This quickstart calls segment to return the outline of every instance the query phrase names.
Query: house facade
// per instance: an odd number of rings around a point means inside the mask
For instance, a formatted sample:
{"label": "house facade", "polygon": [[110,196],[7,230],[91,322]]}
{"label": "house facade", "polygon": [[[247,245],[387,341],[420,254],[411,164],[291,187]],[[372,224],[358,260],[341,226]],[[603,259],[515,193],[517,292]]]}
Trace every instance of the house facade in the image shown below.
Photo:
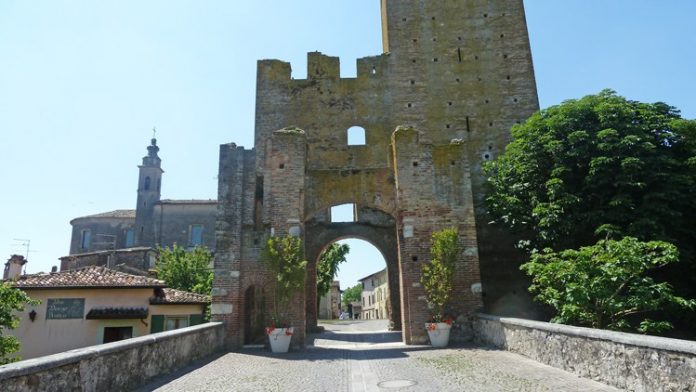
{"label": "house facade", "polygon": [[23,290],[32,299],[39,300],[40,304],[28,307],[19,314],[20,322],[18,329],[6,331],[20,340],[22,350],[17,354],[24,360],[78,348],[121,340],[167,330],[181,328],[202,323],[206,306],[211,301],[208,296],[167,288],[163,281],[143,276],[128,274],[95,265],[72,271],[20,276],[10,281],[13,287]]}
{"label": "house facade", "polygon": [[385,269],[367,276],[359,280],[363,287],[361,298],[361,319],[389,319],[390,314],[388,309],[389,295],[389,289],[387,271],[385,267]]}

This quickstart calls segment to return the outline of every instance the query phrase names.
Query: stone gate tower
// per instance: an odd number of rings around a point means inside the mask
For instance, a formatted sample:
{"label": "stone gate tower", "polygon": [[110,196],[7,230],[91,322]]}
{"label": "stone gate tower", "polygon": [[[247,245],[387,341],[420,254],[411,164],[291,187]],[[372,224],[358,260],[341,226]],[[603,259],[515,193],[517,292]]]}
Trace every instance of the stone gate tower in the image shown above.
{"label": "stone gate tower", "polygon": [[[466,335],[466,316],[482,307],[480,262],[493,264],[508,257],[509,251],[493,246],[501,240],[485,226],[482,163],[500,153],[509,140],[509,129],[539,109],[522,0],[382,0],[384,55],[357,59],[357,78],[340,78],[339,59],[318,53],[308,53],[307,79],[292,79],[290,64],[276,60],[260,60],[257,73],[255,148],[250,151],[232,144],[221,145],[213,317],[226,322],[231,346],[253,341],[263,328],[263,309],[268,305],[264,292],[268,277],[258,259],[266,237],[290,233],[303,237],[308,263],[306,295],[298,297],[292,308],[292,324],[300,330],[296,342],[303,342],[305,328],[316,323],[316,260],[323,249],[337,239],[352,237],[368,240],[382,252],[387,264],[394,327],[402,329],[405,343],[426,343],[427,308],[419,282],[421,265],[429,260],[429,244],[432,231],[457,226],[463,251],[456,270],[455,299],[448,313],[460,316],[456,336]],[[330,207],[346,203],[355,204],[355,222],[330,223]],[[365,144],[348,145],[347,130],[356,126],[364,130]]]}

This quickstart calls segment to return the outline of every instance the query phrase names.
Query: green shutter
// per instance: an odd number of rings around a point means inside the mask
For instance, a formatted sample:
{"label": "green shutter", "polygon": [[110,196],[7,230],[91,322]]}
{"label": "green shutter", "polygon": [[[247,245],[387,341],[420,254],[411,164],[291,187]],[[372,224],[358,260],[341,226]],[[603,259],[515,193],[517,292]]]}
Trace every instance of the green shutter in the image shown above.
{"label": "green shutter", "polygon": [[151,318],[150,333],[154,333],[161,332],[164,330],[164,316],[162,315],[152,315]]}
{"label": "green shutter", "polygon": [[189,325],[192,326],[196,325],[204,323],[203,322],[203,315],[199,314],[193,314],[189,316]]}

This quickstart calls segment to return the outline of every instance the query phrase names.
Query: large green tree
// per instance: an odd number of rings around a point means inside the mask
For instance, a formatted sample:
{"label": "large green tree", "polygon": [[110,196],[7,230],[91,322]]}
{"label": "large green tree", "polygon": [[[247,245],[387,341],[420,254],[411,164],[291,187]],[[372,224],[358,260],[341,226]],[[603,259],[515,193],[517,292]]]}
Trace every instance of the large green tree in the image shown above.
{"label": "large green tree", "polygon": [[169,287],[182,290],[201,294],[210,295],[212,290],[213,272],[211,267],[212,255],[208,249],[203,247],[195,247],[191,252],[175,244],[170,248],[163,248],[159,249],[159,258],[156,264],[156,269],[158,278],[164,280]]}
{"label": "large green tree", "polygon": [[339,264],[346,262],[346,256],[349,252],[350,249],[348,244],[344,244],[332,243],[321,255],[318,263],[317,264],[317,293],[319,298],[328,293],[331,287],[331,285],[339,270]]}
{"label": "large green tree", "polygon": [[674,245],[660,241],[642,242],[632,237],[626,237],[619,241],[601,239],[596,245],[555,252],[549,249],[532,254],[531,260],[521,268],[534,278],[530,291],[536,294],[536,299],[556,309],[556,315],[552,321],[595,328],[618,330],[637,330],[644,333],[662,332],[673,326],[667,321],[650,319],[653,317],[664,317],[664,312],[656,312],[668,307],[694,310],[696,302],[675,295],[670,285],[664,282],[659,283],[649,276],[649,272],[678,261],[678,251]]}
{"label": "large green tree", "polygon": [[[696,207],[693,201],[693,191],[696,186],[696,121],[681,118],[678,110],[664,103],[644,103],[628,100],[608,89],[597,94],[567,101],[536,113],[525,122],[512,129],[512,141],[498,158],[485,166],[489,179],[488,209],[494,221],[520,234],[520,244],[531,250],[549,247],[555,250],[572,249],[594,244],[608,232],[615,238],[632,236],[644,241],[660,240],[675,244],[678,248],[682,262],[650,273],[671,283],[680,294],[689,297],[696,296]],[[693,313],[683,312],[673,315],[674,320],[681,319],[682,330],[695,321]]]}
{"label": "large green tree", "polygon": [[362,284],[358,284],[345,290],[344,291],[342,297],[344,306],[347,308],[352,302],[360,302],[363,288]]}
{"label": "large green tree", "polygon": [[11,355],[20,350],[20,342],[15,336],[4,336],[4,330],[14,329],[18,327],[20,319],[15,312],[25,311],[25,305],[35,305],[40,303],[28,297],[24,291],[11,287],[10,283],[6,282],[0,282],[0,365],[17,361],[21,358]]}
{"label": "large green tree", "polygon": [[599,239],[594,233],[601,227],[611,230],[614,236],[631,235],[643,240],[662,240],[677,244],[683,259],[693,260],[696,243],[696,203],[692,202],[696,182],[696,121],[681,119],[678,110],[664,103],[644,103],[627,100],[609,89],[577,100],[570,100],[537,113],[524,123],[513,128],[511,142],[503,154],[486,166],[491,188],[487,199],[490,213],[495,221],[520,232],[531,248],[540,249],[549,246],[555,249],[564,249],[593,244]]}

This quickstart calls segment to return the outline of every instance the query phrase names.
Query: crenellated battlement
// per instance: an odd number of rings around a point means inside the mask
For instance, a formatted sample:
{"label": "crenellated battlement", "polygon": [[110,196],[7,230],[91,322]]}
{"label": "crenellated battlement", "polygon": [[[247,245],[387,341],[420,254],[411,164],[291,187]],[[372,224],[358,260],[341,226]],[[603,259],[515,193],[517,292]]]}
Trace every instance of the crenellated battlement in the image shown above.
{"label": "crenellated battlement", "polygon": [[[307,74],[306,79],[292,79],[292,64],[281,60],[271,59],[259,60],[257,66],[257,76],[259,82],[268,81],[280,82],[294,80],[298,81],[317,80],[331,80],[335,81],[348,80],[356,80],[356,78],[341,78],[340,57],[326,55],[320,52],[307,52]],[[388,62],[389,54],[365,57],[357,59],[357,79],[378,78],[382,77],[388,67]]]}

